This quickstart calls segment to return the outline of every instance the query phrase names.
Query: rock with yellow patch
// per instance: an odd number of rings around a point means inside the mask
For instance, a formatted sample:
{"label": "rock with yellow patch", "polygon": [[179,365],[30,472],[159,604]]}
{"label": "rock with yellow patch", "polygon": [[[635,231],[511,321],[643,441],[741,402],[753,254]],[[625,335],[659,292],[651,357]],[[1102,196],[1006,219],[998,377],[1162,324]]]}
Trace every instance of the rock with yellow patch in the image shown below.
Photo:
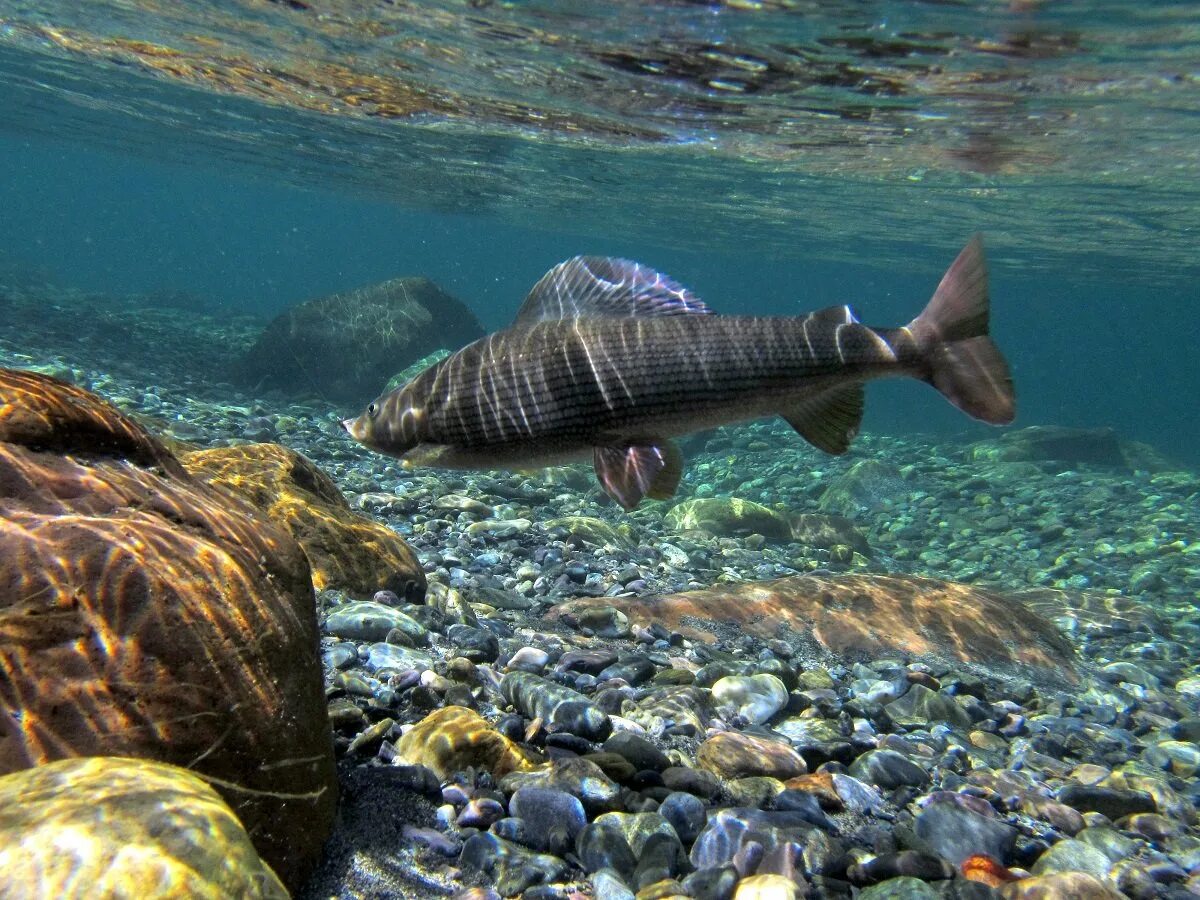
{"label": "rock with yellow patch", "polygon": [[31,900],[104,897],[172,898],[286,900],[289,894],[271,869],[262,862],[239,820],[216,792],[192,772],[164,764],[128,758],[94,757],[56,762],[0,777],[0,896]]}
{"label": "rock with yellow patch", "polygon": [[749,534],[759,534],[768,539],[786,541],[792,538],[791,526],[785,517],[758,503],[738,498],[700,498],[684,501],[669,510],[664,520],[665,526],[674,531],[699,530],[718,537],[732,537]]}
{"label": "rock with yellow patch", "polygon": [[795,900],[799,895],[796,883],[791,879],[779,874],[758,874],[750,876],[739,881],[734,895],[734,900]]}
{"label": "rock with yellow patch", "polygon": [[200,479],[227,490],[244,499],[291,533],[309,558],[315,589],[339,589],[356,596],[369,596],[381,589],[392,590],[412,603],[423,599],[427,580],[412,550],[393,530],[354,513],[331,478],[304,456],[279,444],[263,443],[196,451],[181,457],[185,468]]}
{"label": "rock with yellow patch", "polygon": [[541,762],[540,758],[522,748],[492,728],[484,718],[474,711],[460,706],[447,706],[428,715],[402,736],[397,745],[398,754],[408,763],[426,766],[443,779],[470,768],[488,771],[497,779],[513,771],[526,771]]}
{"label": "rock with yellow patch", "polygon": [[287,884],[298,887],[315,861],[333,820],[336,798],[333,753],[319,657],[316,613],[309,564],[296,541],[241,500],[191,477],[161,442],[100,398],[78,387],[32,373],[0,369],[0,594],[0,775],[70,757],[118,756],[150,759],[192,768],[211,782],[243,821],[259,852]]}

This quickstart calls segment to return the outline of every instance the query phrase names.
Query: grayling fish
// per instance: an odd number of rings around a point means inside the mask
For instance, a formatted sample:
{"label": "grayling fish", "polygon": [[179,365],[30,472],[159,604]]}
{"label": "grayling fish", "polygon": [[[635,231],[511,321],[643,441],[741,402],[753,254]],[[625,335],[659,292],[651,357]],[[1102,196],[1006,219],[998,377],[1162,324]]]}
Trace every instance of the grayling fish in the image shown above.
{"label": "grayling fish", "polygon": [[359,417],[342,422],[351,436],[370,448],[414,463],[454,468],[537,467],[592,456],[599,483],[612,498],[629,510],[644,497],[671,498],[681,477],[682,457],[670,437],[705,428],[779,413],[811,444],[833,454],[844,452],[860,428],[864,381],[904,375],[928,382],[965,413],[987,422],[1004,425],[1014,418],[1014,394],[1007,363],[988,335],[989,309],[986,266],[980,239],[975,235],[951,265],[926,308],[906,327],[879,329],[860,324],[848,307],[834,307],[797,317],[718,316],[681,285],[641,265],[621,259],[579,256],[555,266],[533,287],[511,327],[478,340],[425,370],[403,387],[381,396]]}

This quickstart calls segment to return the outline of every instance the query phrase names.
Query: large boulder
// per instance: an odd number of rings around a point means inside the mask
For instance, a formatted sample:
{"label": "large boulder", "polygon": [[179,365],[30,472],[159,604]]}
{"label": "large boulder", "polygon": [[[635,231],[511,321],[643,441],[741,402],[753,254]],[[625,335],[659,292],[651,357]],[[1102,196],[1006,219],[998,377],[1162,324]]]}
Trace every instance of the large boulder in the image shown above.
{"label": "large boulder", "polygon": [[262,856],[289,886],[297,886],[314,862],[331,825],[336,797],[331,735],[323,691],[315,604],[308,559],[293,538],[245,503],[192,477],[164,446],[133,421],[86,390],[35,373],[0,369],[0,775],[72,756],[122,756],[152,759],[192,769],[210,781],[238,814]]}
{"label": "large boulder", "polygon": [[305,551],[312,569],[313,584],[318,590],[337,589],[355,596],[369,596],[381,589],[391,590],[412,602],[420,602],[425,593],[426,577],[414,553],[399,535],[385,526],[354,513],[331,478],[304,456],[280,444],[262,443],[195,451],[180,457],[185,468],[196,477],[236,494],[292,534]]}
{"label": "large boulder", "polygon": [[1180,468],[1147,444],[1122,438],[1112,427],[1078,428],[1042,425],[1007,431],[994,438],[973,444],[967,449],[970,460],[1004,463],[1024,462],[1037,464],[1043,471],[1062,472],[1083,465],[1122,470],[1142,470],[1154,473]]}
{"label": "large boulder", "polygon": [[276,317],[230,373],[237,383],[259,390],[271,387],[289,395],[317,395],[332,401],[364,404],[377,395],[396,372],[439,348],[454,350],[484,335],[475,316],[464,304],[424,277],[404,277],[303,302]]}
{"label": "large boulder", "polygon": [[730,626],[766,639],[785,633],[813,641],[837,657],[876,658],[891,652],[981,666],[991,670],[1012,671],[1047,680],[1076,680],[1074,648],[1049,621],[1015,597],[973,585],[912,576],[848,575],[827,577],[797,576],[761,582],[726,584],[666,596],[634,598],[585,598],[556,606],[549,614],[552,618],[579,612],[600,602],[617,607],[633,621],[655,622],[698,639],[713,641]]}
{"label": "large boulder", "polygon": [[261,861],[244,828],[220,796],[199,776],[178,767],[138,759],[97,757],[59,761],[0,777],[0,896],[38,900],[102,897],[244,898],[248,900],[286,900],[288,893],[273,871]]}

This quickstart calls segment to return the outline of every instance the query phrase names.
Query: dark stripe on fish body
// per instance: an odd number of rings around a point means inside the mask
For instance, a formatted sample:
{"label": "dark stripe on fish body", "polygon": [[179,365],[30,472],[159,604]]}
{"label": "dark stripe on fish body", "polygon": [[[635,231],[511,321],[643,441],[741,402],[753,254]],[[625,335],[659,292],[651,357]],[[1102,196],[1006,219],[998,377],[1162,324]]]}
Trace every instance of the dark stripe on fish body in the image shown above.
{"label": "dark stripe on fish body", "polygon": [[762,406],[826,381],[828,386],[919,364],[915,347],[902,330],[877,331],[853,321],[833,322],[827,313],[800,318],[701,316],[547,321],[494,334],[448,358],[432,377],[426,402],[425,441],[469,447],[558,436],[564,438],[628,433],[661,420],[703,418],[705,412],[747,401],[746,418],[763,414]]}

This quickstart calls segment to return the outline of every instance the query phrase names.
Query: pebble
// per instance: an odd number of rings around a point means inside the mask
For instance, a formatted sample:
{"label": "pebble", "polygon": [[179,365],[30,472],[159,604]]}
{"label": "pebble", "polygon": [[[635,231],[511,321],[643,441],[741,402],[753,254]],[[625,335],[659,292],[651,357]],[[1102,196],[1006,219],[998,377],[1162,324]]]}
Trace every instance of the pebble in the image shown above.
{"label": "pebble", "polygon": [[917,815],[914,824],[915,833],[932,850],[956,867],[970,856],[984,855],[1003,863],[1009,860],[1017,835],[1014,828],[992,817],[984,816],[952,799],[927,804]]}
{"label": "pebble", "polygon": [[509,802],[509,814],[523,821],[533,849],[542,851],[573,846],[579,835],[588,822],[581,800],[562,790],[532,786],[526,786],[515,790]]}
{"label": "pebble", "polygon": [[418,646],[428,641],[427,629],[406,613],[393,607],[372,601],[352,601],[334,608],[326,618],[324,627],[327,633],[335,635],[345,640],[383,641],[393,629],[398,629]]}
{"label": "pebble", "polygon": [[505,699],[528,718],[539,718],[550,727],[565,731],[591,741],[602,741],[612,732],[612,725],[607,715],[582,694],[528,672],[510,672],[503,677],[500,688]]}
{"label": "pebble", "polygon": [[725,779],[733,779],[751,776],[763,776],[785,780],[808,772],[803,758],[786,743],[735,732],[722,732],[713,736],[700,745],[696,752],[697,763],[702,767]]}
{"label": "pebble", "polygon": [[859,779],[887,791],[902,787],[920,787],[929,782],[929,775],[923,768],[917,765],[901,754],[892,750],[883,749],[869,751],[855,759],[848,772]]}
{"label": "pebble", "polygon": [[788,691],[780,679],[770,674],[759,674],[751,676],[726,676],[717,680],[711,687],[714,702],[719,706],[731,707],[735,713],[754,725],[765,724],[787,704]]}

